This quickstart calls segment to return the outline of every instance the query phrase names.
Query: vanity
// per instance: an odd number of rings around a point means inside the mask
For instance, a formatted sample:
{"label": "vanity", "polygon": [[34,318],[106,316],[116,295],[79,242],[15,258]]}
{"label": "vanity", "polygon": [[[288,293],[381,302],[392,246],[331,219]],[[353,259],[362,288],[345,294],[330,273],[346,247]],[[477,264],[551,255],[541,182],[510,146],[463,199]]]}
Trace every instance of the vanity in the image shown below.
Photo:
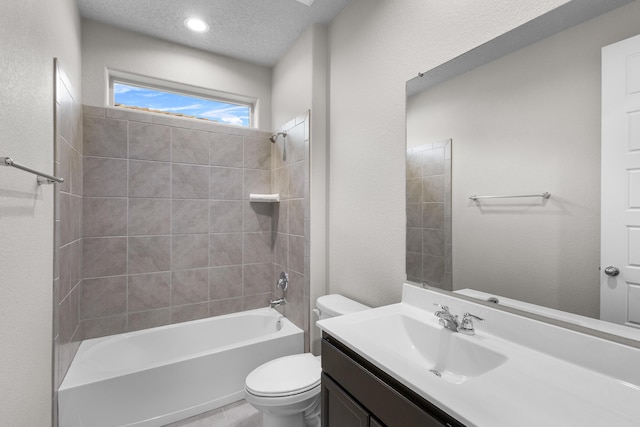
{"label": "vanity", "polygon": [[324,334],[322,340],[323,368],[322,381],[323,427],[333,426],[350,427],[381,427],[385,425],[412,426],[464,426],[453,418],[371,363],[328,334]]}
{"label": "vanity", "polygon": [[[524,317],[437,291],[404,283],[401,303],[321,321],[317,324],[323,330],[322,351],[323,427],[377,426],[476,426],[480,427],[543,426],[637,426],[640,420],[640,349]],[[475,322],[469,335],[443,327],[436,315],[446,305],[453,315],[473,314],[485,320]]]}

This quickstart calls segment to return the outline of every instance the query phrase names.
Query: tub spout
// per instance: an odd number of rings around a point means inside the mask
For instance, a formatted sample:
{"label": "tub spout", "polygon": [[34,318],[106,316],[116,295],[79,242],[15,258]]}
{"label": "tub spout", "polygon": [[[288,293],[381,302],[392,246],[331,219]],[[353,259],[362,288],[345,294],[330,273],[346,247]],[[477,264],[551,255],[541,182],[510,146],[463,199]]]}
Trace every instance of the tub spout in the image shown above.
{"label": "tub spout", "polygon": [[286,302],[285,298],[278,298],[280,299],[271,300],[270,303],[270,307],[273,308],[277,306],[284,305]]}

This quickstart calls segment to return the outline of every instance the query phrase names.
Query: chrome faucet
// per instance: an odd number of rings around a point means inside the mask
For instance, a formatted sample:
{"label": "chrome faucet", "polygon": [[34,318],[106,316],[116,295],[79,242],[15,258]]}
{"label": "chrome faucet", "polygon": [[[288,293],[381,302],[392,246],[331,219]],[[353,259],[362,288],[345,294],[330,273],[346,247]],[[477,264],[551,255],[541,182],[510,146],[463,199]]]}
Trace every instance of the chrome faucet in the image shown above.
{"label": "chrome faucet", "polygon": [[483,321],[484,319],[468,312],[463,315],[462,321],[458,322],[458,316],[450,313],[448,306],[435,303],[435,305],[441,308],[433,314],[439,318],[439,323],[447,329],[469,335],[474,335],[475,331],[473,323],[473,319],[480,321]]}
{"label": "chrome faucet", "polygon": [[[282,271],[280,275],[277,283],[275,288],[282,290],[284,293],[288,288],[288,276],[286,272]],[[286,304],[286,301],[284,297],[281,298],[270,300],[270,307],[273,308],[282,305]]]}
{"label": "chrome faucet", "polygon": [[467,312],[468,313],[464,313],[462,321],[459,326],[458,331],[464,334],[469,335],[475,335],[475,331],[473,323],[473,319],[480,321],[483,321],[484,319],[472,314]]}
{"label": "chrome faucet", "polygon": [[288,289],[288,275],[286,272],[282,271],[280,274],[278,281],[276,285],[277,288],[282,290],[285,291]]}
{"label": "chrome faucet", "polygon": [[284,297],[281,298],[273,300],[270,300],[270,307],[273,308],[277,306],[283,305],[286,304],[286,301]]}
{"label": "chrome faucet", "polygon": [[437,306],[441,308],[433,314],[440,319],[439,323],[447,329],[457,332],[459,325],[458,320],[458,316],[450,313],[448,306],[435,303],[436,307]]}

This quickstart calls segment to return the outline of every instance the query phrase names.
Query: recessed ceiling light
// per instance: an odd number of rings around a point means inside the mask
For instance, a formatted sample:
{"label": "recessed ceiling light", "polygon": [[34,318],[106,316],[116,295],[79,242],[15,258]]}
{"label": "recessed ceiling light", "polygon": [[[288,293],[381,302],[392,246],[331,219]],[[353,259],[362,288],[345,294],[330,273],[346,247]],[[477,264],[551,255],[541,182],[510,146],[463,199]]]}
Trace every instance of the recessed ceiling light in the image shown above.
{"label": "recessed ceiling light", "polygon": [[314,2],[316,0],[296,0],[299,2],[308,6],[311,6]]}
{"label": "recessed ceiling light", "polygon": [[197,32],[205,32],[209,31],[209,26],[206,22],[199,18],[191,17],[192,18],[187,18],[184,22],[185,26],[191,30]]}

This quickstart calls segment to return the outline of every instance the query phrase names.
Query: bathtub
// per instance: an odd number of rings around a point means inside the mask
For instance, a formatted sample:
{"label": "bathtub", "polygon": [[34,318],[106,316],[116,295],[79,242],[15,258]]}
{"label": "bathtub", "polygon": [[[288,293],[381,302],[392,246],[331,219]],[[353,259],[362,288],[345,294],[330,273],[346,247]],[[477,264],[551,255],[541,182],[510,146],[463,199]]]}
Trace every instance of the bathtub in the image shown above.
{"label": "bathtub", "polygon": [[244,379],[254,368],[274,358],[303,352],[303,331],[273,309],[259,309],[128,333],[87,340],[82,343],[58,392],[59,426],[66,427],[160,426],[214,409],[244,398]]}

